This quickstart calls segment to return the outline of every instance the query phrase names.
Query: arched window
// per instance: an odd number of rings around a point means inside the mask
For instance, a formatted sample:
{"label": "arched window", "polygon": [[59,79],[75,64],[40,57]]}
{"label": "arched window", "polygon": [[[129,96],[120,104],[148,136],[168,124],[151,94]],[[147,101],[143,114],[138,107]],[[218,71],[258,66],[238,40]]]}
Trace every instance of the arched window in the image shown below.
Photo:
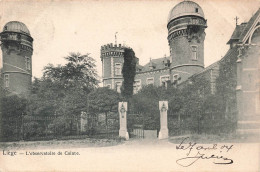
{"label": "arched window", "polygon": [[192,60],[198,60],[197,46],[193,45],[192,47],[191,45],[191,55],[192,57],[191,56]]}
{"label": "arched window", "polygon": [[30,70],[31,68],[30,58],[29,57],[25,57],[25,65],[27,70]]}

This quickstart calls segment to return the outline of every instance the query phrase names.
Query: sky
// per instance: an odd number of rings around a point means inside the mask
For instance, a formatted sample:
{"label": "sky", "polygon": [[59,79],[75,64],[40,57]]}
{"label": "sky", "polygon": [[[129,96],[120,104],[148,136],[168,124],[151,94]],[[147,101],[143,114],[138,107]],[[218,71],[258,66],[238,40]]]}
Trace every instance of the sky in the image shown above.
{"label": "sky", "polygon": [[[0,30],[8,21],[20,21],[26,24],[34,40],[33,44],[34,50],[32,58],[32,67],[33,77],[42,77],[43,67],[50,63],[55,65],[62,64],[66,62],[63,57],[67,56],[70,52],[79,52],[82,54],[88,54],[96,60],[97,69],[99,76],[101,76],[102,68],[100,57],[100,47],[106,44],[115,42],[115,33],[118,32],[117,37],[117,42],[132,47],[141,65],[147,64],[150,58],[154,59],[169,55],[169,48],[167,38],[167,20],[170,10],[182,0],[154,0],[150,1],[146,0],[125,1],[119,0],[96,0],[90,1],[76,0],[54,1],[43,0],[35,1],[30,0],[12,1],[0,0]],[[206,32],[204,56],[205,62],[205,67],[215,62],[225,55],[229,47],[226,43],[232,34],[236,25],[235,16],[239,17],[238,24],[248,21],[260,6],[260,0],[193,0],[200,5],[204,12],[208,27],[205,32]],[[2,57],[1,50],[0,57]]]}

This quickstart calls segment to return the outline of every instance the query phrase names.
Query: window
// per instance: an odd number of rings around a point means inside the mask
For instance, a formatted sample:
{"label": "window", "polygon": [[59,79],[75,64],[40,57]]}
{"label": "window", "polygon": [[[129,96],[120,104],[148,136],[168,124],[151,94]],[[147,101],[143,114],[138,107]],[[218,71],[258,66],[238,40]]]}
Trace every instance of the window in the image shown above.
{"label": "window", "polygon": [[116,82],[116,91],[119,93],[121,93],[121,90],[122,82]]}
{"label": "window", "polygon": [[198,13],[198,8],[195,8],[195,12]]}
{"label": "window", "polygon": [[122,69],[121,64],[120,63],[116,63],[115,66],[115,75],[121,75]]}
{"label": "window", "polygon": [[147,81],[147,85],[154,85],[154,78],[147,78],[146,83]]}
{"label": "window", "polygon": [[169,75],[165,75],[167,76],[162,76],[160,77],[161,83],[160,82],[161,86],[163,86],[167,87],[167,84],[170,79],[169,80]]}
{"label": "window", "polygon": [[141,80],[137,80],[134,82],[133,91],[135,95],[141,88]]}
{"label": "window", "polygon": [[174,75],[173,76],[173,84],[176,85],[178,84],[179,76],[180,75],[176,74]]}
{"label": "window", "polygon": [[192,53],[191,51],[192,55],[192,60],[198,60],[197,53],[197,46],[191,46],[191,49]]}
{"label": "window", "polygon": [[164,66],[166,67],[170,67],[170,60],[166,59],[168,60],[164,61]]}
{"label": "window", "polygon": [[29,57],[25,57],[25,65],[27,70],[30,70],[31,69],[30,58]]}
{"label": "window", "polygon": [[141,72],[142,70],[143,69],[137,68],[136,67],[136,72]]}
{"label": "window", "polygon": [[155,66],[149,66],[150,71],[151,70],[155,69]]}
{"label": "window", "polygon": [[6,74],[4,76],[4,83],[5,87],[9,87],[9,76],[10,75]]}

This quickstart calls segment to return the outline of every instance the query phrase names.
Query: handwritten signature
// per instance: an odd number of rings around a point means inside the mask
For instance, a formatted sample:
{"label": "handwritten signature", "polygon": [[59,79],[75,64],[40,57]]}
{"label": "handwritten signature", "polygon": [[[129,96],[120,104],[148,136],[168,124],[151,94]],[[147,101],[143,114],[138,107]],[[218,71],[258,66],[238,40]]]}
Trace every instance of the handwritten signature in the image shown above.
{"label": "handwritten signature", "polygon": [[[184,167],[187,167],[192,165],[200,159],[207,160],[212,159],[214,164],[220,164],[225,165],[234,163],[233,162],[233,160],[229,158],[219,155],[214,154],[206,155],[206,153],[203,153],[205,152],[209,150],[220,150],[220,152],[224,151],[225,152],[229,152],[233,147],[233,145],[223,145],[213,144],[207,147],[206,147],[202,145],[197,145],[197,143],[195,142],[190,142],[187,144],[183,143],[190,137],[185,137],[180,144],[176,146],[176,149],[179,150],[188,150],[188,152],[184,158],[178,159],[176,161],[177,164]],[[192,152],[193,149],[195,152],[195,156],[191,156]],[[201,153],[202,151],[204,152],[202,153]]]}

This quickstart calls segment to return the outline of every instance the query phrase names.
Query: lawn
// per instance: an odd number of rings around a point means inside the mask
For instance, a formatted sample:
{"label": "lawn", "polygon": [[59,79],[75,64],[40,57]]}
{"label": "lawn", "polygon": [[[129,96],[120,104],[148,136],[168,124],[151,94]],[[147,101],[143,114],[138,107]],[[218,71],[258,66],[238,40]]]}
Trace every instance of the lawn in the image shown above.
{"label": "lawn", "polygon": [[89,138],[85,138],[87,139],[67,140],[59,140],[39,141],[28,141],[8,142],[0,142],[0,149],[24,149],[28,148],[33,149],[55,148],[76,148],[95,147],[102,147],[113,146],[121,144],[124,142],[123,139],[118,138],[108,139],[103,139]]}

